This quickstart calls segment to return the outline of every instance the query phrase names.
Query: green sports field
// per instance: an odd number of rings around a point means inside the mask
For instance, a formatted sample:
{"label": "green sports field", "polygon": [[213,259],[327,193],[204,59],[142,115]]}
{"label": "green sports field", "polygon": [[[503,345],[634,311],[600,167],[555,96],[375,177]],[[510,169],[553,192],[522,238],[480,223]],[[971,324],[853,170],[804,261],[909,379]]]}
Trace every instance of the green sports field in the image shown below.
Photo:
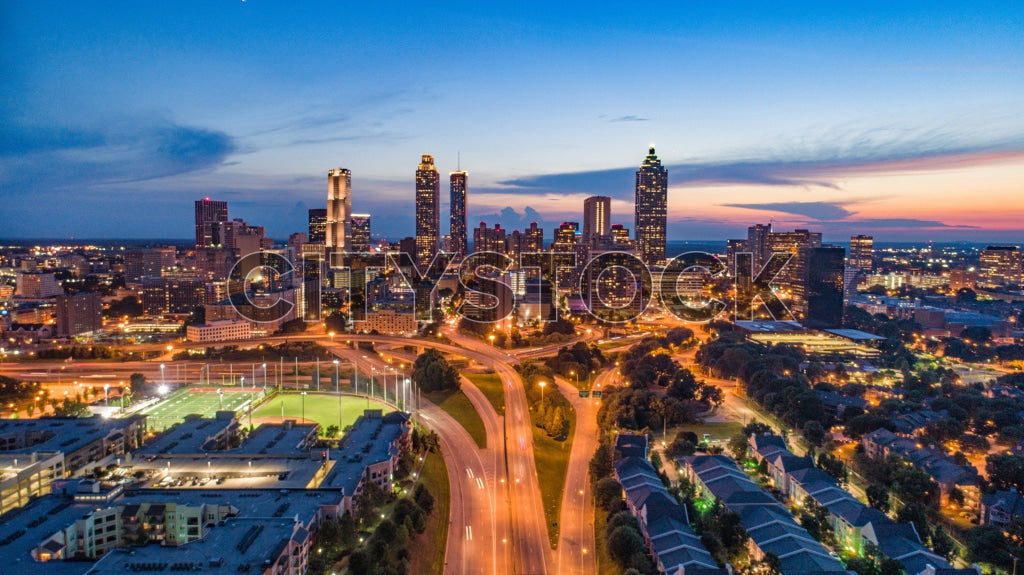
{"label": "green sports field", "polygon": [[217,394],[217,387],[186,387],[177,390],[162,401],[143,411],[147,418],[147,428],[157,431],[161,431],[183,421],[186,415],[198,414],[204,417],[214,417],[217,411],[238,411],[244,408],[249,401],[258,401],[262,395],[262,388],[222,388],[223,394]]}
{"label": "green sports field", "polygon": [[[304,407],[304,416],[306,420],[315,421],[325,428],[331,425],[337,425],[342,429],[354,423],[357,417],[363,414],[364,409],[380,409],[387,413],[394,411],[392,408],[372,400],[368,403],[366,398],[353,396],[341,396],[326,394],[309,393],[305,396]],[[253,420],[279,420],[282,415],[282,406],[285,418],[300,420],[303,416],[303,395],[296,393],[279,393],[252,413]]]}

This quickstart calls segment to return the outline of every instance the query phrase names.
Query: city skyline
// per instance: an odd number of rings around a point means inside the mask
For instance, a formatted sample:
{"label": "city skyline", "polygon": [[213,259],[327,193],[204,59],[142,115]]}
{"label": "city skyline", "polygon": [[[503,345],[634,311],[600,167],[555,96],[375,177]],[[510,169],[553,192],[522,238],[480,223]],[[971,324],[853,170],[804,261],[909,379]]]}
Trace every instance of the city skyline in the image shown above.
{"label": "city skyline", "polygon": [[[739,10],[709,6],[661,6],[654,21],[626,7],[586,12],[563,6],[532,10],[461,6],[443,14],[391,15],[384,26],[377,7],[346,6],[346,33],[323,31],[321,21],[330,4],[294,6],[252,1],[244,3],[126,6],[113,18],[72,3],[55,3],[65,17],[53,20],[51,5],[5,5],[5,77],[13,98],[0,101],[0,117],[7,128],[0,144],[0,185],[8,205],[0,222],[7,237],[187,238],[190,205],[205,195],[232,204],[232,214],[263,225],[276,241],[307,228],[308,209],[324,208],[322,171],[336,165],[351,169],[353,209],[374,215],[374,232],[393,238],[412,236],[415,187],[407,167],[423,154],[434,155],[440,171],[473,171],[468,228],[482,220],[522,231],[534,219],[550,230],[562,221],[578,221],[584,197],[611,196],[611,223],[632,224],[633,175],[643,148],[654,143],[668,172],[668,240],[722,240],[740,235],[750,223],[772,221],[780,228],[809,228],[834,241],[862,232],[882,241],[908,240],[1022,242],[1019,219],[1024,207],[1015,185],[1024,175],[1022,50],[1017,36],[1024,9],[1013,5],[918,5],[841,7],[795,4]],[[658,79],[657,90],[636,91],[637,69]],[[467,33],[454,37],[438,33],[456,15]]]}

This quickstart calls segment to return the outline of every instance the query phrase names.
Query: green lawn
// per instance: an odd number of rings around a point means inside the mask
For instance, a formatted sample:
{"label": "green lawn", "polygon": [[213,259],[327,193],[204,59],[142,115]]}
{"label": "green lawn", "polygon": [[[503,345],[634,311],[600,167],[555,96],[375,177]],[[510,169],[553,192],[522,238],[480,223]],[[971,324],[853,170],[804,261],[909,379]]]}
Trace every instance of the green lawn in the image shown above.
{"label": "green lawn", "polygon": [[420,479],[434,496],[435,500],[434,509],[427,519],[425,532],[412,540],[409,547],[411,558],[409,573],[443,573],[447,540],[450,503],[450,486],[446,467],[440,453],[432,453],[427,456],[422,469]]}
{"label": "green lawn", "polygon": [[598,506],[596,506],[594,527],[595,537],[595,547],[597,570],[597,575],[619,575],[622,571],[614,562],[609,555],[605,539],[605,527],[608,517],[608,513]]}
{"label": "green lawn", "polygon": [[504,409],[505,401],[503,383],[499,375],[495,373],[468,373],[464,372],[464,374],[487,398],[494,408],[497,414],[502,414]]}
{"label": "green lawn", "polygon": [[183,421],[186,415],[197,414],[209,418],[214,417],[217,411],[239,411],[239,417],[245,414],[246,404],[251,401],[256,402],[262,398],[262,391],[255,393],[243,392],[227,389],[220,395],[213,388],[197,387],[185,387],[177,390],[155,405],[142,411],[147,417],[147,427],[157,431],[161,431]]}
{"label": "green lawn", "polygon": [[[253,412],[253,418],[280,418],[283,410],[285,418],[303,418],[303,402],[304,404],[304,418],[318,423],[325,428],[331,425],[338,425],[342,429],[354,423],[358,416],[362,415],[365,408],[380,409],[387,413],[394,411],[392,408],[374,401],[367,401],[365,397],[349,396],[340,396],[327,394],[309,393],[305,396],[292,392],[283,392],[277,394]],[[246,419],[242,418],[243,423],[247,423]]]}
{"label": "green lawn", "polygon": [[[556,547],[561,526],[555,525],[559,519],[565,480],[575,427],[576,417],[575,410],[566,413],[570,423],[567,441],[561,442],[548,437],[545,431],[535,425],[531,425],[533,433],[535,464],[538,476],[557,478],[557,480],[539,481],[544,511],[551,547]],[[530,410],[531,424],[536,413]]]}
{"label": "green lawn", "polygon": [[[743,424],[739,422],[730,421],[728,422],[713,422],[684,424],[668,428],[666,441],[671,441],[678,432],[690,431],[696,433],[699,441],[703,441],[703,434],[707,432],[710,436],[710,440],[727,440],[742,431]],[[661,441],[660,434],[660,429],[653,430],[657,441]]]}
{"label": "green lawn", "polygon": [[423,393],[422,395],[441,408],[462,425],[481,449],[486,447],[486,431],[481,417],[467,397],[459,390],[451,391]]}

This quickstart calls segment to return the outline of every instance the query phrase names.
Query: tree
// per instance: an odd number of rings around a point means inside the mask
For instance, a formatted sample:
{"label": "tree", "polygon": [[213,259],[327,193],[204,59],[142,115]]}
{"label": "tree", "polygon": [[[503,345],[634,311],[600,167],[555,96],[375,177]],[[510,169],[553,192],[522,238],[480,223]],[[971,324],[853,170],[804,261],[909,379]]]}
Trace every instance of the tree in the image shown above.
{"label": "tree", "polygon": [[972,562],[985,563],[991,563],[1007,567],[1012,563],[1008,539],[999,527],[992,525],[986,525],[973,528],[967,533],[966,542],[968,550],[968,560]]}
{"label": "tree", "polygon": [[611,503],[621,498],[622,492],[622,485],[615,479],[608,476],[597,481],[594,485],[594,494],[595,502],[598,506],[607,511]]}
{"label": "tree", "polygon": [[998,490],[1007,491],[1012,487],[1016,488],[1019,492],[1024,491],[1024,457],[1008,454],[997,454],[986,457],[986,470],[989,481],[994,488]]}
{"label": "tree", "polygon": [[426,514],[430,514],[433,510],[435,498],[424,484],[421,483],[417,485],[414,491],[414,499],[416,503]]}
{"label": "tree", "polygon": [[146,382],[146,378],[144,374],[140,373],[131,373],[129,380],[130,384],[133,389],[140,389],[144,386]]}
{"label": "tree", "polygon": [[279,330],[279,333],[286,334],[294,334],[306,332],[307,323],[302,319],[298,318],[289,321],[282,324]]}
{"label": "tree", "polygon": [[729,440],[728,445],[729,450],[733,455],[736,460],[741,461],[747,458],[748,454],[748,436],[741,432],[735,435]]}
{"label": "tree", "polygon": [[609,532],[607,536],[608,552],[612,559],[621,566],[628,565],[633,556],[638,553],[643,553],[645,546],[643,538],[636,528],[630,526],[622,525]]}
{"label": "tree", "polygon": [[868,500],[869,506],[878,510],[884,513],[888,512],[890,508],[890,498],[888,489],[885,486],[877,484],[872,484],[866,488],[866,495]]}
{"label": "tree", "polygon": [[816,447],[820,447],[824,442],[825,436],[825,432],[824,428],[820,422],[815,420],[807,420],[803,426],[803,436],[810,444]]}
{"label": "tree", "polygon": [[592,482],[596,483],[600,479],[611,476],[614,470],[613,449],[609,444],[602,442],[597,449],[589,464],[589,471]]}
{"label": "tree", "polygon": [[429,348],[417,358],[413,366],[412,378],[416,385],[425,392],[444,391],[459,389],[459,379],[458,372],[447,361],[439,351],[433,348]]}
{"label": "tree", "polygon": [[952,539],[944,529],[936,527],[932,533],[931,542],[931,546],[935,553],[948,560],[951,556],[955,548],[954,542]]}

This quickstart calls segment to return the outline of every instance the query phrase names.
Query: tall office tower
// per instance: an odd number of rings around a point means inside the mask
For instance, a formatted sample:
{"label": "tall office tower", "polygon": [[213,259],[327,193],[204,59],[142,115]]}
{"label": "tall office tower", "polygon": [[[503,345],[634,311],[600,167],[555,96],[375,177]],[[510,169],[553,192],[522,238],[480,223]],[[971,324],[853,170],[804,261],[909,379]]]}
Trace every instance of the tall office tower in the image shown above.
{"label": "tall office tower", "polygon": [[836,328],[841,326],[843,317],[844,293],[844,262],[845,252],[844,248],[836,246],[804,248],[807,263],[805,273],[806,312],[802,322],[806,327],[817,328]]}
{"label": "tall office tower", "polygon": [[995,246],[989,245],[980,254],[978,278],[977,282],[979,286],[988,287],[998,287],[1010,285],[1017,285],[1021,283],[1023,257],[1021,251],[1015,246]]}
{"label": "tall office tower", "polygon": [[649,265],[663,263],[666,255],[667,207],[667,190],[668,174],[655,153],[655,148],[651,147],[640,168],[636,173],[635,196],[635,232],[636,246],[644,263]]}
{"label": "tall office tower", "polygon": [[543,229],[538,227],[537,222],[531,222],[530,227],[524,231],[524,239],[522,251],[524,253],[538,253],[544,251]]}
{"label": "tall office tower", "polygon": [[584,199],[584,216],[582,241],[589,246],[593,246],[595,240],[597,236],[605,236],[610,235],[610,204],[611,198],[606,196],[592,196]]}
{"label": "tall office tower", "polygon": [[866,235],[857,235],[850,238],[850,249],[848,261],[849,266],[865,272],[871,271],[873,267],[873,237]]}
{"label": "tall office tower", "polygon": [[468,255],[467,220],[467,171],[457,171],[450,174],[450,222],[451,254],[458,256]]}
{"label": "tall office tower", "polygon": [[795,319],[802,320],[807,316],[806,282],[808,249],[821,247],[821,234],[798,229],[792,232],[768,232],[765,243],[765,262],[774,253],[791,254],[791,257],[771,283],[778,288],[780,298],[787,306]]}
{"label": "tall office tower", "polygon": [[220,237],[220,224],[228,221],[228,203],[221,201],[213,201],[208,197],[195,201],[195,247],[202,248],[219,247],[223,242]]}
{"label": "tall office tower", "polygon": [[327,209],[318,209],[308,209],[308,243],[324,244],[326,240],[327,218]]}
{"label": "tall office tower", "polygon": [[351,219],[350,251],[357,253],[366,253],[370,251],[371,241],[371,214],[352,214]]}
{"label": "tall office tower", "polygon": [[580,238],[577,234],[579,227],[578,222],[563,222],[554,233],[551,250],[557,252],[574,252]]}
{"label": "tall office tower", "polygon": [[753,275],[757,275],[770,255],[767,251],[767,237],[772,231],[772,227],[770,223],[766,225],[758,224],[748,227],[746,244],[744,247],[746,251],[752,254],[753,270]]}
{"label": "tall office tower", "polygon": [[506,230],[502,229],[500,224],[495,224],[494,228],[488,228],[486,222],[480,222],[479,227],[473,229],[473,253],[486,252],[505,253],[506,234]]}
{"label": "tall office tower", "polygon": [[348,249],[348,236],[351,211],[351,173],[349,169],[338,168],[328,171],[328,189],[326,222],[325,245],[329,248],[336,248],[344,251]]}
{"label": "tall office tower", "polygon": [[148,248],[134,249],[126,251],[124,257],[124,277],[126,281],[132,283],[137,282],[143,277],[161,276],[164,270],[173,268],[176,264],[174,247],[162,247],[160,248]]}
{"label": "tall office tower", "polygon": [[428,266],[439,249],[440,231],[440,218],[439,175],[432,155],[424,154],[416,172],[416,247],[415,262],[422,268]]}
{"label": "tall office tower", "polygon": [[143,278],[142,302],[143,310],[148,315],[157,316],[165,314],[188,314],[206,303],[206,288],[203,280],[196,278]]}
{"label": "tall office tower", "polygon": [[77,294],[58,297],[56,303],[56,313],[57,337],[71,337],[100,330],[103,326],[102,317],[102,299],[99,293],[84,292]]}
{"label": "tall office tower", "polygon": [[504,253],[511,258],[517,267],[521,260],[521,255],[523,252],[526,239],[525,235],[518,230],[515,230],[506,236],[505,243]]}

